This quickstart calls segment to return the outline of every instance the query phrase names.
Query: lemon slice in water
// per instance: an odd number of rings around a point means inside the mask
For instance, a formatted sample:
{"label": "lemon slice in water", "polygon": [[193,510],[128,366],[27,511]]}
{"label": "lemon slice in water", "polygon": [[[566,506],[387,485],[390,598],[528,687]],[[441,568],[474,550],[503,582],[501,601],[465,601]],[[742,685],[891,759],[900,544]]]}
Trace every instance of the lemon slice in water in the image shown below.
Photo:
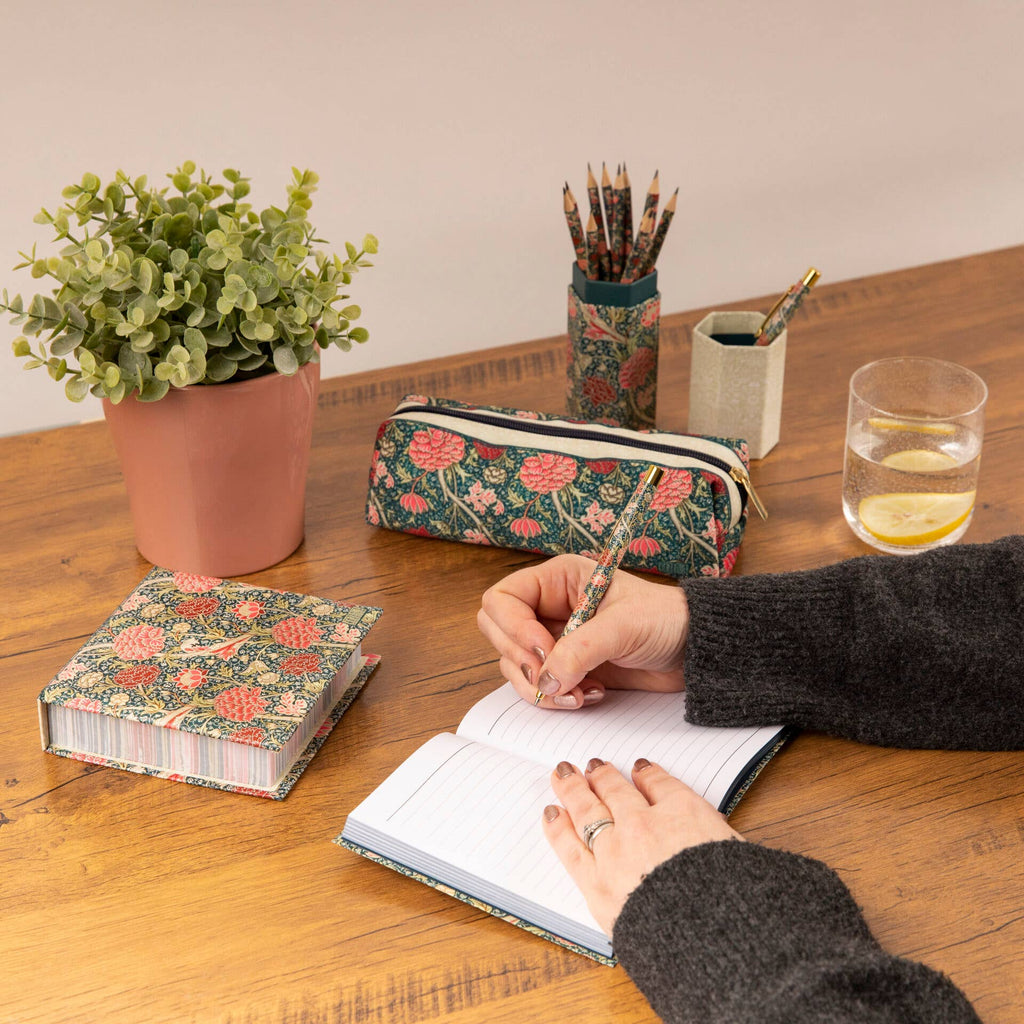
{"label": "lemon slice in water", "polygon": [[890,430],[897,430],[918,433],[948,436],[955,434],[955,426],[947,423],[930,422],[922,420],[902,420],[885,417],[869,417],[867,422],[873,429]]}
{"label": "lemon slice in water", "polygon": [[972,511],[976,492],[972,491],[957,493],[892,493],[870,496],[861,500],[858,509],[859,520],[864,528],[880,541],[893,545],[914,546],[929,544],[941,539],[963,524]]}
{"label": "lemon slice in water", "polygon": [[957,464],[956,459],[944,452],[926,449],[908,449],[889,454],[881,460],[881,465],[896,470],[911,472],[933,472],[955,468]]}

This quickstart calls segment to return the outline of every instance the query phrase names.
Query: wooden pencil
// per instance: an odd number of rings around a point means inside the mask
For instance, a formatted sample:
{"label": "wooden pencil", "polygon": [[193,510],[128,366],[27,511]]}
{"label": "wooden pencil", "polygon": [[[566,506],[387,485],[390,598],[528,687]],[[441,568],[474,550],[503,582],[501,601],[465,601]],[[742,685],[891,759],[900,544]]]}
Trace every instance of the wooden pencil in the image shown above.
{"label": "wooden pencil", "polygon": [[589,216],[586,231],[587,265],[586,275],[590,280],[598,280],[600,275],[599,252],[599,232],[595,216],[592,211]]}
{"label": "wooden pencil", "polygon": [[628,263],[621,277],[622,283],[631,283],[639,279],[640,275],[639,271],[649,253],[655,228],[655,216],[653,210],[648,210],[642,217]]}
{"label": "wooden pencil", "polygon": [[623,161],[623,222],[622,265],[625,269],[632,252],[634,237],[630,178],[625,164]]}
{"label": "wooden pencil", "polygon": [[676,209],[678,187],[666,204],[664,208],[648,254],[640,270],[640,276],[645,276],[653,270]]}
{"label": "wooden pencil", "polygon": [[600,233],[598,236],[598,279],[606,281],[610,279],[610,256],[607,241]]}
{"label": "wooden pencil", "polygon": [[576,256],[576,263],[586,275],[588,268],[586,246],[581,222],[577,204],[570,188],[566,183],[563,192],[563,202],[565,214]]}
{"label": "wooden pencil", "polygon": [[619,170],[616,175],[613,191],[613,217],[611,223],[611,233],[609,243],[611,267],[611,281],[620,281],[623,268],[624,210],[624,187],[622,170]]}
{"label": "wooden pencil", "polygon": [[605,234],[605,228],[599,188],[598,183],[588,162],[587,169],[587,188],[591,214],[595,219],[596,228],[601,234]]}
{"label": "wooden pencil", "polygon": [[643,208],[641,214],[641,222],[648,212],[652,213],[656,221],[660,196],[659,173],[656,169],[652,182],[646,194]]}
{"label": "wooden pencil", "polygon": [[609,248],[611,243],[612,219],[613,185],[606,166],[602,161],[602,168],[601,191],[603,201],[606,226],[606,236]]}

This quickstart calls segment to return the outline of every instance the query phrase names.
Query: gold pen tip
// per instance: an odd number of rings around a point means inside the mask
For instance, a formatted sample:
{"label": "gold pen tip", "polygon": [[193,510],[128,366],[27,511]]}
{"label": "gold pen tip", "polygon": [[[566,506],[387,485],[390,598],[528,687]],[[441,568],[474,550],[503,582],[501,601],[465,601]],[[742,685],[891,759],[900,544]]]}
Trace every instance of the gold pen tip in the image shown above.
{"label": "gold pen tip", "polygon": [[643,482],[645,486],[654,486],[658,484],[663,475],[663,468],[658,466],[650,466],[644,475]]}
{"label": "gold pen tip", "polygon": [[817,281],[821,277],[819,272],[816,268],[811,267],[804,276],[802,283],[807,288],[811,288]]}

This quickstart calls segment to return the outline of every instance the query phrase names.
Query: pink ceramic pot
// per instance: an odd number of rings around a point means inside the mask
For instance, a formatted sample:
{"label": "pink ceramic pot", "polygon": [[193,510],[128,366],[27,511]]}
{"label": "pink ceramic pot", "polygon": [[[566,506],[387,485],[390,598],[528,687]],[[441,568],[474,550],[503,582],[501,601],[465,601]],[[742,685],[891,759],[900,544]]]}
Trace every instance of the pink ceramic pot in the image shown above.
{"label": "pink ceramic pot", "polygon": [[131,396],[116,406],[104,399],[104,410],[125,477],[138,550],[146,559],[161,567],[220,577],[256,572],[285,558],[301,543],[304,532],[305,488],[319,381],[319,363],[309,363],[291,377],[275,373],[242,382],[173,389],[157,403],[141,403]]}

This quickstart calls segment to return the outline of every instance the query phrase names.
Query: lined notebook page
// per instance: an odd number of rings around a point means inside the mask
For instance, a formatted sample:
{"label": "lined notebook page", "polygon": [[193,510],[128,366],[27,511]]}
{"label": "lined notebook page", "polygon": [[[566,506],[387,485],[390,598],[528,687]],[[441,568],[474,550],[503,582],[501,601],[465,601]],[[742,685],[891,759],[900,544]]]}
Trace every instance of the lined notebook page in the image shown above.
{"label": "lined notebook page", "polygon": [[[549,785],[549,768],[452,734],[440,734],[425,743],[349,815],[344,835],[362,841],[368,830],[417,851],[416,867],[459,887],[468,884],[459,872],[485,881],[485,886],[474,885],[471,894],[513,910],[502,892],[511,893],[601,934],[578,890],[543,837],[541,826],[543,806],[556,801]],[[387,856],[392,853],[378,844],[372,847]]]}
{"label": "lined notebook page", "polygon": [[474,705],[463,719],[457,734],[530,758],[550,772],[560,760],[568,760],[582,769],[593,756],[614,764],[628,779],[634,761],[641,756],[657,763],[719,808],[738,776],[779,731],[781,727],[712,728],[692,725],[684,720],[685,700],[684,693],[661,694],[609,689],[602,703],[571,712],[540,709],[519,697],[509,682]]}

